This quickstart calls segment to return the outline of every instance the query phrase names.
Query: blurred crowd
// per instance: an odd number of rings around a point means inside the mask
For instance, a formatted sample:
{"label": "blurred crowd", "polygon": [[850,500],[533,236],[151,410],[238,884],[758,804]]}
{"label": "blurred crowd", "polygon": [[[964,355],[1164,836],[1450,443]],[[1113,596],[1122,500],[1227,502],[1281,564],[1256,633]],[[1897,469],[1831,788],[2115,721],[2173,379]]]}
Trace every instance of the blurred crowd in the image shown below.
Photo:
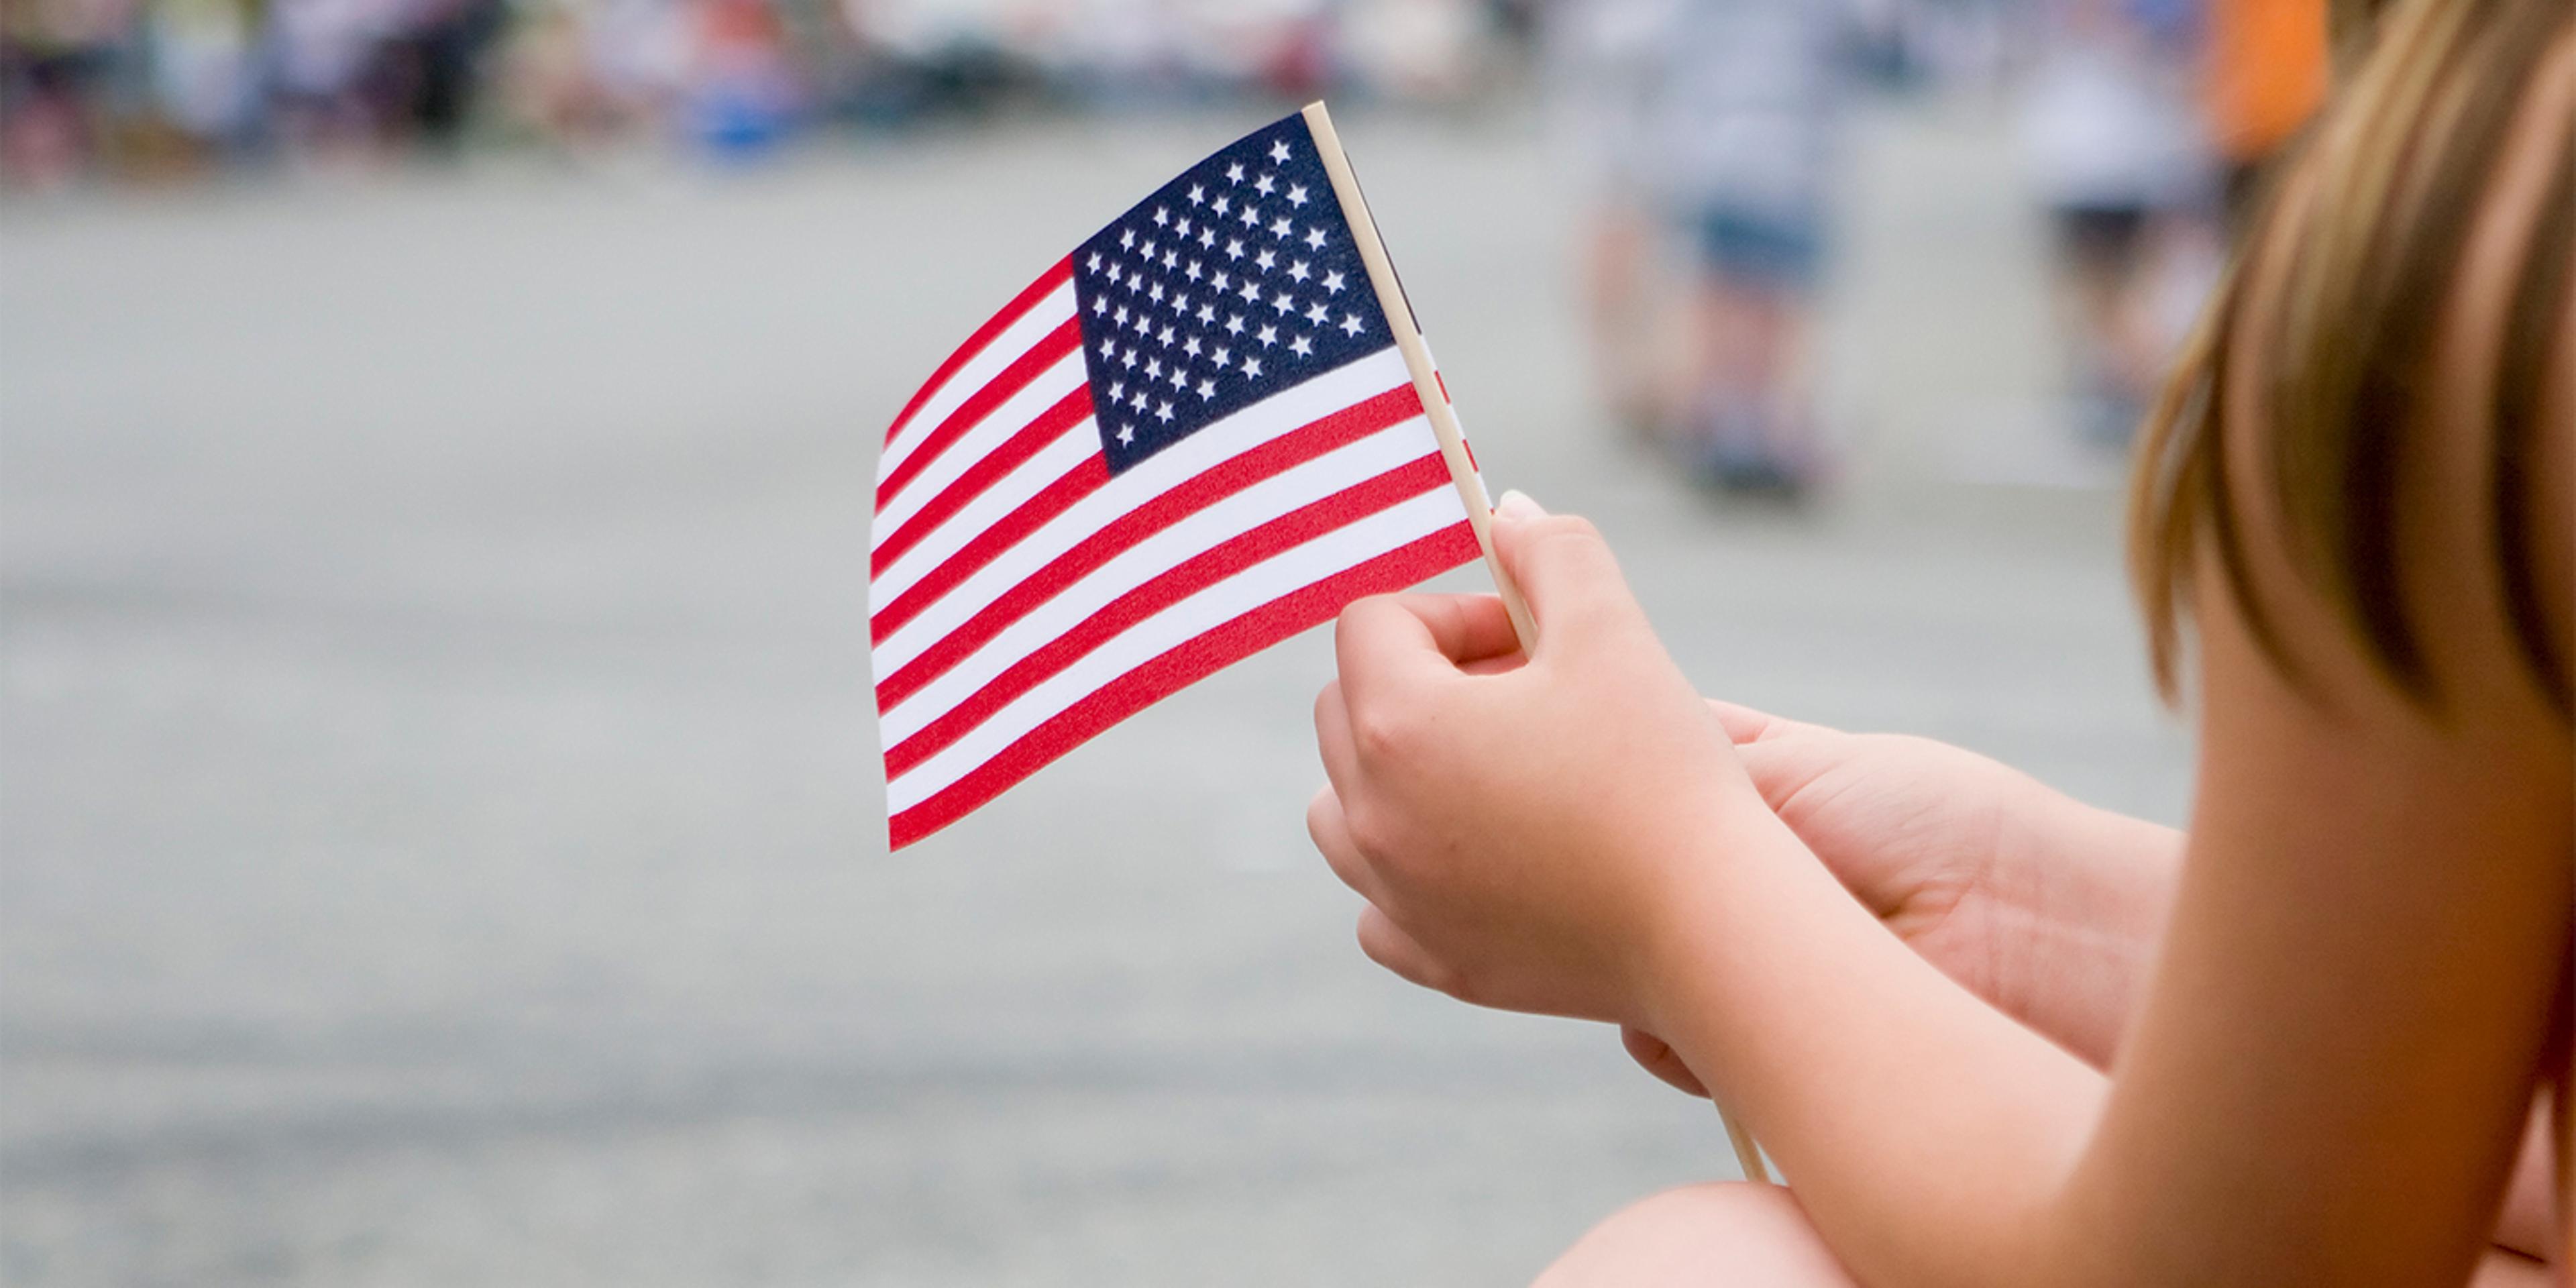
{"label": "blurred crowd", "polygon": [[1861,95],[1958,86],[2012,104],[2031,197],[2047,218],[2072,424],[2086,442],[2120,446],[2223,261],[2226,228],[2323,93],[2325,0],[0,0],[0,189],[47,189],[98,176],[170,180],[223,167],[361,165],[489,140],[581,151],[638,140],[739,157],[821,127],[885,128],[1010,105],[1115,106],[1318,93],[1457,104],[1538,80],[1565,131],[1564,175],[1589,198],[1578,258],[1597,381],[1616,416],[1700,481],[1727,491],[1805,496],[1834,472],[1837,435],[1818,410],[1814,304],[1836,261],[1843,120]]}
{"label": "blurred crowd", "polygon": [[454,148],[470,136],[574,147],[642,137],[727,154],[763,149],[802,130],[838,123],[893,125],[943,113],[984,111],[1017,98],[1081,102],[1199,97],[1255,89],[1457,100],[1491,81],[1486,73],[1529,28],[1527,5],[1506,0],[7,0],[0,8],[0,185],[38,189],[97,175],[167,178],[241,162],[329,163]]}
{"label": "blurred crowd", "polygon": [[1833,474],[1836,437],[1818,410],[1814,303],[1835,262],[1842,120],[1865,88],[1964,82],[2011,103],[2029,198],[2043,210],[2067,364],[2068,421],[2083,442],[2122,448],[2223,263],[2228,227],[2259,190],[2266,162],[2292,139],[2321,97],[2325,76],[2324,0],[1570,0],[1552,8],[1547,47],[1574,158],[1587,168],[1592,208],[1581,253],[1596,380],[1617,416],[1697,480],[1721,491],[1801,498]]}

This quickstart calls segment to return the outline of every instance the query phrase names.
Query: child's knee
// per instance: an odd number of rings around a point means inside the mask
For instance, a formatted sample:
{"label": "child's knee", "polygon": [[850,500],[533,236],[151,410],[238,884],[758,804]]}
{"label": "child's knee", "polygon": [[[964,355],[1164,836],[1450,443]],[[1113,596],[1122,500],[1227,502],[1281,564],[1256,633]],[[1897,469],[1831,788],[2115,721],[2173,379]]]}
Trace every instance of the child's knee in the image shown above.
{"label": "child's knee", "polygon": [[1534,1288],[1749,1288],[1849,1288],[1850,1281],[1816,1233],[1792,1194],[1783,1187],[1738,1183],[1710,1183],[1667,1190],[1630,1205],[1596,1225],[1541,1275]]}

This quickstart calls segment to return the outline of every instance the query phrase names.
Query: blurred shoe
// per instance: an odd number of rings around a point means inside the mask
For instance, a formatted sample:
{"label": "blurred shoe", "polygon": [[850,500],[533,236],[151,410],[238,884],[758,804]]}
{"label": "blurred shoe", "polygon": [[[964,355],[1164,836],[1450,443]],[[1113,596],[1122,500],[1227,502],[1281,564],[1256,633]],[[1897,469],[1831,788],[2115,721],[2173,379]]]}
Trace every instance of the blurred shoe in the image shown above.
{"label": "blurred shoe", "polygon": [[1812,496],[1824,473],[1811,445],[1817,441],[1812,426],[1781,427],[1749,405],[1734,403],[1714,405],[1703,418],[1684,462],[1698,486],[1732,496],[1798,503]]}

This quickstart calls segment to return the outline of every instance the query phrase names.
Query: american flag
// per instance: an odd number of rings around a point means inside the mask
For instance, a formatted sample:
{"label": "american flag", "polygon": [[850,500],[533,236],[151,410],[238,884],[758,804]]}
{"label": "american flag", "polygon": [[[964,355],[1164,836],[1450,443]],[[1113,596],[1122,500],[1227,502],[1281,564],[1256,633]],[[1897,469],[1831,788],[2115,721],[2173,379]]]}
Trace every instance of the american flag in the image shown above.
{"label": "american flag", "polygon": [[892,423],[880,459],[871,555],[870,620],[892,845],[902,847],[952,822],[1109,726],[1217,669],[1331,617],[1354,598],[1400,588],[1479,557],[1478,540],[1305,118],[1291,115],[1224,148],[1134,206],[1021,291],[944,362]]}

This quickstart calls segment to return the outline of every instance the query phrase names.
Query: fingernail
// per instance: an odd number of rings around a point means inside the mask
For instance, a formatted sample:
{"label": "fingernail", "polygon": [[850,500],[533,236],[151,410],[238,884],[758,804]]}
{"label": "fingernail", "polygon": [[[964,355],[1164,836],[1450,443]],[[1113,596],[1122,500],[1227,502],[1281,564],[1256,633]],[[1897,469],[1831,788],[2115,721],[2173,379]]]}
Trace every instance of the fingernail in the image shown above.
{"label": "fingernail", "polygon": [[1498,515],[1515,519],[1525,519],[1545,516],[1546,511],[1528,495],[1517,489],[1507,489],[1502,495],[1495,509]]}

